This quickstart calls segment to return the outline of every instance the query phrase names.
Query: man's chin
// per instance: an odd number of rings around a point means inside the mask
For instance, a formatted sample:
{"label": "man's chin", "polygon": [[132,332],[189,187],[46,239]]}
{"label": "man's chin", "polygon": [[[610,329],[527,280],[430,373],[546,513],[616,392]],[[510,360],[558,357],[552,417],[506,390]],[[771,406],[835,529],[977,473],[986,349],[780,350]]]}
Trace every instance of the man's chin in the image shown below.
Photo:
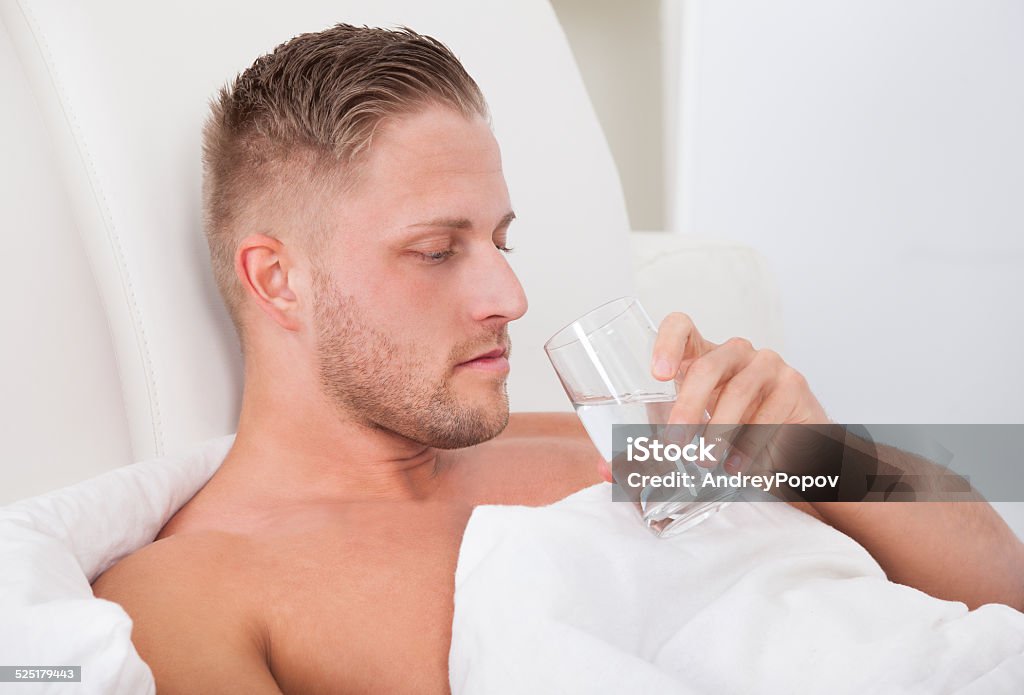
{"label": "man's chin", "polygon": [[439,449],[456,449],[474,446],[495,438],[507,427],[509,420],[509,407],[507,397],[503,392],[499,398],[495,398],[489,403],[460,404],[459,412],[444,423],[444,432],[435,432],[434,440],[429,445]]}

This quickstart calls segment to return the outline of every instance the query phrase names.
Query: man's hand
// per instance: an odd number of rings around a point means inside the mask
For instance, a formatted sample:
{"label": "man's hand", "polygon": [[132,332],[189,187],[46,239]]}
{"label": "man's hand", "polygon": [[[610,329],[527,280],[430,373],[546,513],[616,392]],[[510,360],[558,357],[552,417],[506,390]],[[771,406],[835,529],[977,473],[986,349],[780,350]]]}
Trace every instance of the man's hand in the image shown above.
{"label": "man's hand", "polygon": [[829,418],[809,388],[805,378],[782,360],[776,352],[766,349],[756,350],[746,338],[732,338],[720,345],[704,340],[687,314],[675,312],[667,316],[660,325],[652,359],[652,374],[661,381],[677,380],[677,399],[669,417],[669,424],[696,424],[702,421],[705,409],[711,414],[710,425],[763,424],[828,424]]}
{"label": "man's hand", "polygon": [[[1024,609],[1024,546],[987,502],[922,503],[817,503],[789,502],[852,537],[874,556],[891,580],[913,586],[942,599],[963,601],[971,608],[993,601]],[[709,432],[717,426],[798,424],[825,425],[832,423],[801,374],[770,350],[755,350],[746,339],[733,338],[720,345],[704,340],[687,314],[672,313],[660,325],[652,359],[652,374],[661,381],[677,380],[677,398],[669,418],[669,424],[695,425],[704,421],[705,409],[710,413]],[[750,456],[737,467],[745,470],[769,442],[751,442],[746,434],[733,448]],[[761,428],[756,436],[766,439],[778,428]],[[606,468],[600,472],[610,482],[612,474]],[[728,460],[725,469],[734,473]]]}
{"label": "man's hand", "polygon": [[[704,422],[705,409],[710,413],[709,433],[719,426],[782,424],[826,424],[831,421],[807,385],[806,379],[772,350],[755,350],[748,340],[736,337],[719,345],[707,340],[701,335],[688,315],[674,311],[661,322],[653,351],[651,369],[653,376],[660,381],[677,380],[677,397],[666,424],[696,425]],[[746,470],[750,462],[768,443],[772,429],[762,428],[756,433],[736,442],[735,453],[743,459],[726,462],[726,471]],[[611,483],[612,475],[606,463],[601,462],[598,467],[602,478]]]}

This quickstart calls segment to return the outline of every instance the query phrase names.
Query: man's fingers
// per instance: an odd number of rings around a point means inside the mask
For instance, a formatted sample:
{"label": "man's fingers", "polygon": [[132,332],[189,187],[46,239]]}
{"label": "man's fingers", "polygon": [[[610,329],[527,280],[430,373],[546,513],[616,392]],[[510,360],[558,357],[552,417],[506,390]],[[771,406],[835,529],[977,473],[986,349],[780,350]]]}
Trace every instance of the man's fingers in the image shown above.
{"label": "man's fingers", "polygon": [[725,384],[721,388],[713,405],[709,407],[711,414],[710,425],[727,425],[742,424],[750,421],[762,399],[774,386],[777,380],[777,370],[770,357],[765,357],[763,352],[756,352],[743,368]]}
{"label": "man's fingers", "polygon": [[707,344],[697,330],[689,316],[678,312],[668,314],[659,327],[652,357],[652,373],[655,378],[665,381],[675,378],[683,360],[699,356],[704,351]]}
{"label": "man's fingers", "polygon": [[746,340],[734,338],[706,353],[688,364],[684,377],[678,385],[676,402],[670,414],[669,423],[695,423],[700,422],[714,390],[721,384],[730,380],[751,361],[756,353]]}
{"label": "man's fingers", "polygon": [[767,391],[765,396],[749,419],[749,424],[735,441],[729,458],[726,462],[726,469],[737,467],[746,472],[773,472],[781,462],[772,460],[772,456],[778,454],[780,450],[772,445],[772,441],[778,432],[781,424],[787,422],[796,404],[795,395],[791,389],[785,388],[776,383]]}
{"label": "man's fingers", "polygon": [[775,382],[771,391],[751,418],[750,423],[755,424],[778,424],[788,422],[802,396],[801,385],[802,377],[796,372],[788,367],[778,371]]}

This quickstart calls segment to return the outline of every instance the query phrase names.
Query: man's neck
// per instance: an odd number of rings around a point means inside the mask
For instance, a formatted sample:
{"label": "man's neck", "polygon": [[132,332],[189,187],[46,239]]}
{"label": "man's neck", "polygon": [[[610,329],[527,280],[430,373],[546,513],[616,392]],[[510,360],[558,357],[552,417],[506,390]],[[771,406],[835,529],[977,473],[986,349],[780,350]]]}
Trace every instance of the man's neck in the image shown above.
{"label": "man's neck", "polygon": [[447,468],[438,450],[409,440],[392,432],[375,428],[346,416],[320,395],[318,390],[304,389],[266,391],[247,382],[235,443],[215,479],[221,491],[236,490],[255,504],[285,504],[315,499],[341,501],[424,500],[437,496]]}

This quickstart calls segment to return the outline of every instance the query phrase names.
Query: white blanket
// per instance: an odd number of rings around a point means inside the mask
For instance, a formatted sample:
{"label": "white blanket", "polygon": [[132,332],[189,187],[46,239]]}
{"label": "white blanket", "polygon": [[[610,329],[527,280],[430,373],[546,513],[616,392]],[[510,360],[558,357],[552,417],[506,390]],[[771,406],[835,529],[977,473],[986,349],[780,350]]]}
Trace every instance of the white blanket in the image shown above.
{"label": "white blanket", "polygon": [[1024,693],[1024,615],[1006,606],[987,605],[969,613],[963,603],[940,601],[912,588],[891,583],[871,556],[851,539],[781,502],[738,502],[678,537],[659,540],[643,528],[630,505],[610,502],[610,486],[600,484],[547,508],[483,507],[476,510],[465,533],[457,570],[450,671],[453,693],[810,693],[919,692]]}
{"label": "white blanket", "polygon": [[82,666],[81,683],[0,683],[0,693],[75,693],[79,695],[145,695],[156,691],[151,673],[130,642],[131,621],[120,605],[95,599],[89,583],[117,560],[152,541],[165,522],[205,484],[222,461],[234,437],[215,439],[185,454],[123,467],[79,484],[0,508],[0,664],[11,666]]}
{"label": "white blanket", "polygon": [[[455,612],[450,662],[454,693],[793,692],[943,692],[959,687],[978,693],[1020,692],[1024,677],[1024,615],[1006,607],[988,606],[969,613],[962,604],[938,601],[914,590],[889,583],[871,557],[848,538],[780,503],[736,504],[675,539],[656,539],[641,527],[629,505],[610,502],[608,486],[596,486],[547,508],[479,507],[466,528],[456,575]],[[207,481],[230,446],[231,439],[222,437],[185,456],[129,466],[78,485],[0,509],[0,661],[5,665],[82,665],[81,684],[0,685],[0,692],[139,695],[155,691],[151,674],[130,643],[130,619],[118,605],[92,598],[89,582],[118,559],[150,541],[166,521]]]}

